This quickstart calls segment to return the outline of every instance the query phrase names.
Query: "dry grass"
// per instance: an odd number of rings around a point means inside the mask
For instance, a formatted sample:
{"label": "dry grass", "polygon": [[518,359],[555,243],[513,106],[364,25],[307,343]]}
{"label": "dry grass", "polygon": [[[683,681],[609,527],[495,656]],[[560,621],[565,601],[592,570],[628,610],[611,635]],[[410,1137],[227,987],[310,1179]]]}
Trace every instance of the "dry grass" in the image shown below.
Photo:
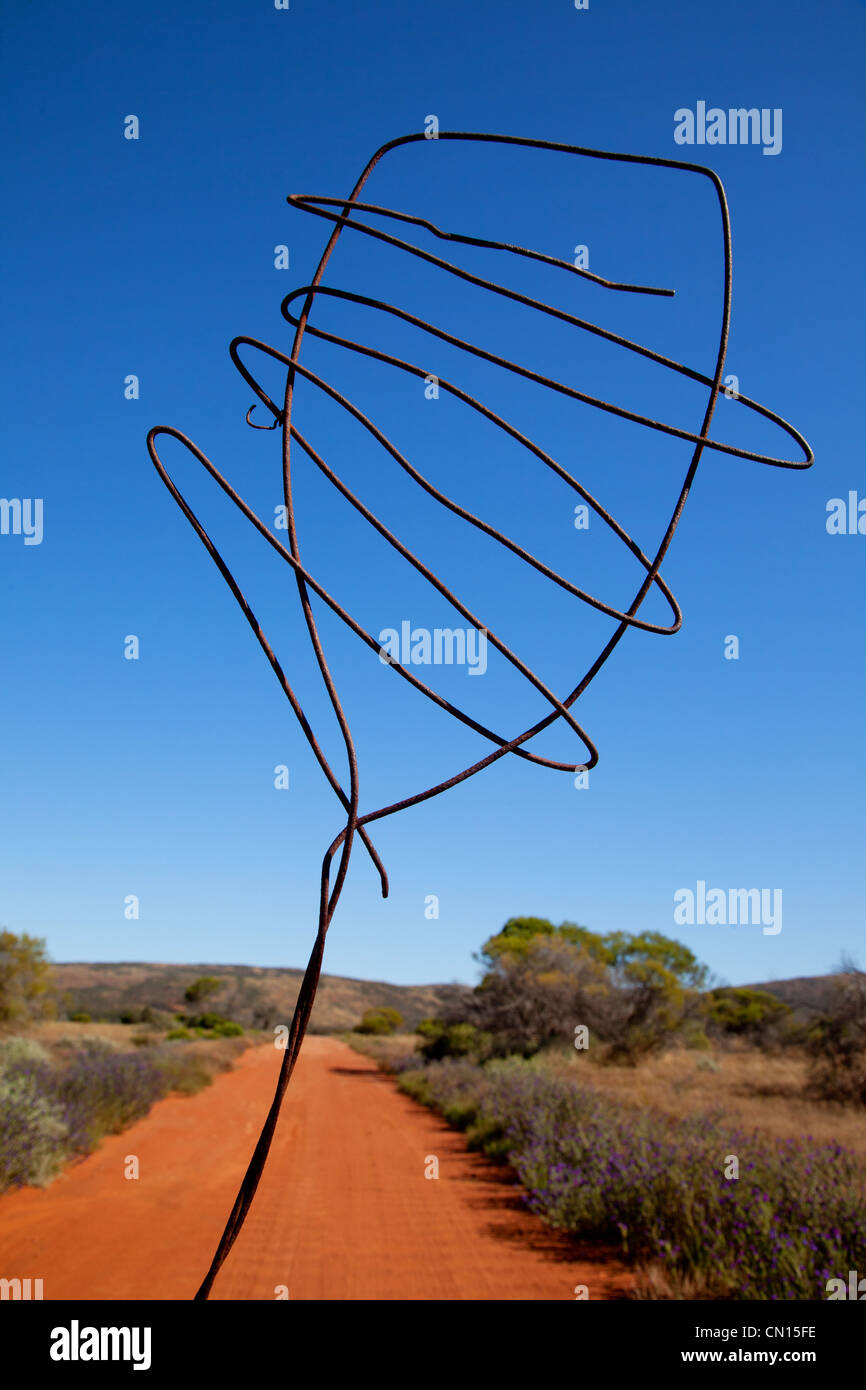
{"label": "dry grass", "polygon": [[[5,1030],[8,1035],[31,1038],[43,1044],[55,1055],[63,1053],[63,1043],[80,1043],[83,1039],[97,1037],[107,1040],[123,1051],[135,1051],[144,1044],[155,1045],[165,1042],[167,1030],[146,1025],[92,1022],[84,1023],[52,1020],[47,1021],[23,1023]],[[273,1042],[272,1035],[249,1029],[243,1036],[224,1038],[193,1038],[177,1045],[185,1057],[200,1059],[203,1070],[213,1073],[231,1068],[239,1056],[248,1047],[265,1041]]]}
{"label": "dry grass", "polygon": [[407,1059],[415,1055],[420,1039],[417,1035],[404,1033],[389,1035],[372,1035],[347,1032],[340,1035],[340,1039],[360,1053],[371,1058],[384,1070],[396,1070]]}
{"label": "dry grass", "polygon": [[559,1074],[570,1075],[621,1101],[679,1116],[722,1109],[732,1122],[771,1138],[787,1139],[808,1136],[821,1143],[833,1141],[866,1157],[866,1108],[806,1099],[807,1059],[799,1053],[768,1054],[755,1049],[697,1052],[679,1048],[643,1062],[634,1068],[595,1065],[588,1053],[549,1054],[548,1065]]}
{"label": "dry grass", "polygon": [[640,1264],[635,1268],[635,1283],[630,1293],[630,1298],[639,1301],[719,1301],[719,1291],[714,1272],[697,1269],[685,1274],[664,1268],[659,1262]]}
{"label": "dry grass", "polygon": [[[677,1048],[647,1060],[632,1068],[600,1065],[592,1060],[590,1053],[555,1049],[544,1055],[545,1066],[558,1075],[566,1075],[627,1104],[679,1116],[723,1110],[731,1124],[773,1139],[810,1138],[819,1143],[836,1143],[866,1157],[866,1108],[806,1098],[808,1060],[801,1052],[765,1053],[752,1047],[704,1052]],[[408,1034],[379,1037],[343,1033],[343,1040],[387,1069],[413,1053],[419,1040]]]}
{"label": "dry grass", "polygon": [[[83,1038],[96,1036],[113,1042],[123,1048],[130,1048],[134,1045],[132,1040],[135,1035],[146,1031],[144,1026],[113,1023],[89,1022],[85,1023],[55,1020],[38,1022],[21,1022],[9,1027],[10,1033],[35,1039],[47,1045],[51,1045],[68,1038],[79,1040]],[[161,1039],[165,1034],[161,1031],[155,1035]]]}

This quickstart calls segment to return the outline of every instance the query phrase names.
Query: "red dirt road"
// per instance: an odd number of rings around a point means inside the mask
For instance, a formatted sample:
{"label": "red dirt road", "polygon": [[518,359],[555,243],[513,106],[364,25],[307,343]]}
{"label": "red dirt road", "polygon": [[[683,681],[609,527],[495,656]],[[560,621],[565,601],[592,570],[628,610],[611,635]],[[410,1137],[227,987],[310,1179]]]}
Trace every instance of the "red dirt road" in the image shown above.
{"label": "red dirt road", "polygon": [[[334,1039],[313,1036],[306,1039],[284,1106],[265,1173],[243,1230],[214,1285],[212,1300],[274,1300],[282,1284],[291,1300],[574,1300],[576,1285],[587,1285],[589,1299],[622,1298],[633,1277],[610,1253],[592,1246],[577,1248],[524,1211],[508,1170],[467,1151],[462,1135],[404,1095],[368,1060]],[[194,1097],[164,1099],[135,1127],[105,1140],[97,1151],[59,1176],[47,1189],[19,1189],[0,1198],[0,1277],[43,1278],[45,1299],[191,1299],[206,1271],[272,1095],[281,1054],[270,1046],[248,1049],[234,1070]],[[139,1157],[140,1179],[124,1178],[126,1155]],[[439,1180],[424,1178],[429,1155],[439,1157]]]}

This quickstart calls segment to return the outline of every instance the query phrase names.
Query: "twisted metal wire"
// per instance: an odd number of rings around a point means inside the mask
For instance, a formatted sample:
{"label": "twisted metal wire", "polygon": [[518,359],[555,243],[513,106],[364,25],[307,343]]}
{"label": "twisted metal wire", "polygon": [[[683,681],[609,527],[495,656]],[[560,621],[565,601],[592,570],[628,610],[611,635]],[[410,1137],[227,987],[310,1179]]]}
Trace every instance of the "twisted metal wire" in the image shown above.
{"label": "twisted metal wire", "polygon": [[[347,199],[291,194],[290,206],[335,224],[311,283],[287,294],[280,311],[296,332],[289,355],[252,337],[235,337],[229,348],[235,366],[273,418],[269,425],[258,425],[247,411],[247,422],[256,429],[282,428],[282,468],[289,548],[281,543],[195,444],[174,426],[157,426],[148,433],[147,447],[160,477],[215,562],[259,642],[321,768],[345,812],[345,824],[328,847],[322,863],[317,933],[296,1003],[272,1103],[212,1261],[195,1299],[204,1301],[243,1224],[261,1178],[283,1100],[305,1036],[318,985],[326,935],[343,888],[356,834],[378,872],[383,898],[388,894],[388,876],[367,830],[374,822],[437,796],[510,754],[551,769],[572,772],[594,768],[599,758],[595,745],[570,711],[631,627],[668,636],[680,630],[683,614],[659,570],[677,527],[704,448],[780,468],[809,468],[815,457],[802,435],[774,412],[741,394],[738,402],[783,429],[805,454],[802,460],[783,459],[735,447],[708,437],[721,386],[729,333],[732,284],[731,228],[724,187],[713,169],[685,162],[487,133],[440,132],[437,140],[492,143],[689,172],[711,180],[721,213],[724,275],[719,342],[712,377],[576,316],[470,272],[358,218],[358,212],[425,229],[439,240],[490,249],[548,264],[617,292],[670,297],[674,290],[611,281],[554,257],[527,248],[442,230],[424,218],[361,201],[360,195],[379,159],[394,149],[428,139],[419,132],[388,141],[372,156]],[[420,329],[439,340],[563,395],[695,446],[669,522],[655,555],[651,560],[612,515],[564,467],[502,417],[454,383],[438,377],[438,385],[502,430],[567,483],[640,562],[646,573],[628,609],[620,610],[584,591],[432,485],[358,407],[298,360],[305,333],[425,380],[428,368],[312,326],[309,320],[315,297],[320,294],[371,308]],[[571,692],[561,699],[358,499],[291,421],[297,377],[312,383],[351,415],[428,495],[576,598],[617,621],[615,630]],[[361,516],[530,682],[552,709],[519,735],[509,737],[490,728],[435,692],[391,655],[322,586],[301,562],[292,491],[292,440]],[[616,344],[709,388],[701,429],[697,434],[594,397],[464,340],[390,303],[320,284],[331,255],[346,228],[377,239],[472,284]],[[328,664],[312,609],[311,593],[317,595],[360,639],[429,700],[496,746],[491,752],[437,784],[381,808],[360,815],[358,766],[353,740]],[[181,442],[293,571],[312,648],[342,735],[349,771],[347,791],[327,760],[278,659],[224,559],[162,463],[154,441],[165,434]],[[560,719],[577,737],[586,752],[582,762],[563,762],[537,755],[523,745]],[[241,358],[241,345],[262,353],[287,368],[283,405],[273,402]],[[640,618],[638,612],[652,586],[658,587],[672,614],[668,627]],[[333,885],[330,869],[340,851]],[[289,307],[303,299],[297,314]]]}

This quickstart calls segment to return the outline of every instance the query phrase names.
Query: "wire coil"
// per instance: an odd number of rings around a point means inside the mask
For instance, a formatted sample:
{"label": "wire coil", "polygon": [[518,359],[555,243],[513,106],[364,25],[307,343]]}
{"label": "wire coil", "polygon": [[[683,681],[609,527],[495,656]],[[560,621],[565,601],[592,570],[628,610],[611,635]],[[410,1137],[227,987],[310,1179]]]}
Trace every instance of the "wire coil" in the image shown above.
{"label": "wire coil", "polygon": [[[678,161],[493,134],[439,132],[437,140],[496,143],[701,174],[712,182],[720,208],[724,254],[724,278],[718,349],[711,377],[599,326],[470,272],[358,218],[359,212],[422,229],[442,241],[487,248],[551,265],[617,292],[670,297],[674,290],[615,282],[531,249],[442,230],[423,218],[362,201],[360,196],[376,164],[391,150],[426,139],[423,133],[412,133],[384,144],[369,161],[348,198],[290,195],[290,206],[333,223],[333,230],[311,283],[290,292],[281,303],[282,314],[295,331],[289,354],[245,335],[235,338],[229,347],[233,363],[273,420],[265,426],[246,416],[253,429],[282,429],[282,463],[288,546],[282,544],[197,446],[174,426],[155,426],[147,436],[148,451],[160,477],[215,562],[263,650],[323,772],[345,812],[345,822],[326,851],[321,870],[317,934],[297,999],[272,1103],[216,1252],[195,1299],[206,1300],[217,1274],[240,1231],[262,1175],[282,1103],[308,1026],[320,976],[326,935],[344,885],[356,835],[379,875],[383,898],[388,894],[388,877],[368,830],[376,821],[437,796],[509,754],[557,771],[590,770],[598,761],[597,748],[570,711],[630,628],[668,636],[680,630],[683,614],[660,572],[705,448],[778,468],[808,469],[815,459],[803,436],[774,412],[740,394],[738,402],[783,429],[803,452],[803,460],[788,460],[746,450],[710,438],[709,431],[722,380],[729,333],[732,285],[731,227],[723,184],[710,168]],[[620,610],[581,589],[433,486],[361,410],[299,360],[306,333],[424,380],[427,368],[313,326],[309,318],[318,294],[364,306],[397,319],[511,373],[613,415],[694,445],[693,454],[656,555],[649,557],[621,525],[562,465],[489,407],[451,382],[438,378],[439,388],[462,401],[531,453],[570,486],[639,561],[645,573],[629,609]],[[427,698],[494,745],[490,753],[435,785],[384,807],[360,814],[356,749],[323,648],[310,598],[314,593],[370,648],[382,655],[383,648],[312,575],[301,561],[293,501],[291,467],[294,442],[361,516],[538,691],[551,710],[515,737],[495,731],[440,695],[390,655],[386,659],[393,670]],[[312,384],[350,414],[429,497],[501,545],[566,592],[617,622],[614,632],[569,694],[560,698],[358,499],[292,422],[294,395],[299,379]],[[347,229],[379,240],[474,285],[624,348],[709,388],[700,432],[693,433],[590,395],[459,338],[393,304],[320,283],[340,235]],[[292,570],[314,655],[340,728],[349,770],[348,788],[344,787],[326,758],[289,681],[229,567],[162,463],[155,442],[162,434],[174,438],[186,448]],[[563,761],[539,756],[524,745],[558,720],[580,741],[582,758]],[[274,403],[241,357],[241,347],[257,350],[287,369],[283,404]],[[639,617],[639,610],[655,585],[671,610],[667,627]],[[332,864],[339,852],[333,884]]]}

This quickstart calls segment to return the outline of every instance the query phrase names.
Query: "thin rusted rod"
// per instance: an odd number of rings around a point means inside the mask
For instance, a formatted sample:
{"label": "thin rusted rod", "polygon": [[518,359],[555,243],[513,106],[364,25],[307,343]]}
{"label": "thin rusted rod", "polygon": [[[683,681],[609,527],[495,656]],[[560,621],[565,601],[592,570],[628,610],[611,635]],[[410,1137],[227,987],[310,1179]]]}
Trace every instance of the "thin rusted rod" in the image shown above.
{"label": "thin rusted rod", "polygon": [[[147,446],[158,473],[218,567],[261,646],[315,756],[346,813],[346,821],[323,857],[316,938],[299,992],[272,1104],[197,1300],[206,1300],[217,1274],[240,1231],[262,1175],[284,1097],[306,1033],[320,977],[326,936],[346,878],[354,837],[358,834],[379,875],[383,897],[388,896],[388,876],[366,829],[372,823],[434,797],[468,779],[509,753],[554,770],[573,772],[594,767],[599,759],[594,744],[569,711],[631,627],[667,636],[680,630],[682,611],[659,571],[675,532],[704,448],[783,469],[809,468],[815,458],[803,435],[774,412],[740,394],[737,401],[783,429],[805,454],[803,460],[787,460],[742,449],[709,438],[709,429],[721,386],[729,333],[732,285],[731,228],[723,184],[711,169],[690,163],[487,133],[440,132],[437,140],[501,144],[695,173],[711,180],[720,207],[724,256],[724,278],[718,348],[712,377],[560,309],[473,274],[353,216],[358,211],[425,229],[441,240],[506,252],[564,270],[615,291],[668,297],[674,291],[610,280],[531,249],[443,230],[424,218],[361,201],[360,195],[373,169],[386,152],[427,139],[417,132],[384,144],[370,160],[347,199],[292,194],[287,201],[296,209],[330,220],[335,225],[311,283],[292,292],[283,299],[282,314],[296,330],[290,355],[250,337],[236,337],[229,348],[236,367],[274,419],[269,427],[247,420],[255,429],[282,427],[283,486],[289,547],[282,545],[193,441],[173,427],[157,426],[148,433]],[[472,408],[530,452],[577,492],[638,560],[646,573],[629,607],[622,611],[585,592],[432,485],[357,406],[298,360],[305,332],[420,378],[428,374],[421,366],[312,326],[308,320],[318,294],[359,304],[399,319],[459,349],[559,393],[639,425],[693,443],[694,450],[667,528],[652,560],[606,509],[552,457],[497,413],[454,383],[438,378],[439,387]],[[494,731],[434,691],[389,654],[388,665],[437,706],[493,743],[494,750],[436,785],[380,808],[360,815],[357,758],[351,732],[327,662],[312,609],[311,590],[371,649],[384,656],[383,646],[330,595],[302,563],[296,527],[291,472],[293,440],[360,515],[527,679],[551,706],[550,712],[512,739]],[[361,424],[413,480],[437,502],[486,535],[573,596],[617,621],[616,629],[572,691],[560,700],[348,487],[291,422],[297,376],[317,386]],[[463,340],[392,304],[320,284],[331,255],[345,228],[376,238],[467,282],[620,346],[710,388],[700,432],[696,434],[596,398]],[[171,435],[189,451],[293,571],[310,640],[343,739],[349,771],[349,789],[345,790],[325,757],[312,728],[253,611],[216,546],[162,464],[154,441],[161,435]],[[587,756],[579,763],[547,759],[522,746],[559,719],[582,741]],[[283,406],[275,405],[240,357],[242,344],[262,352],[287,367]],[[672,623],[667,627],[639,618],[639,609],[655,584],[672,610]],[[300,314],[289,313],[289,305],[303,296]],[[331,885],[331,865],[339,851],[336,878]]]}

